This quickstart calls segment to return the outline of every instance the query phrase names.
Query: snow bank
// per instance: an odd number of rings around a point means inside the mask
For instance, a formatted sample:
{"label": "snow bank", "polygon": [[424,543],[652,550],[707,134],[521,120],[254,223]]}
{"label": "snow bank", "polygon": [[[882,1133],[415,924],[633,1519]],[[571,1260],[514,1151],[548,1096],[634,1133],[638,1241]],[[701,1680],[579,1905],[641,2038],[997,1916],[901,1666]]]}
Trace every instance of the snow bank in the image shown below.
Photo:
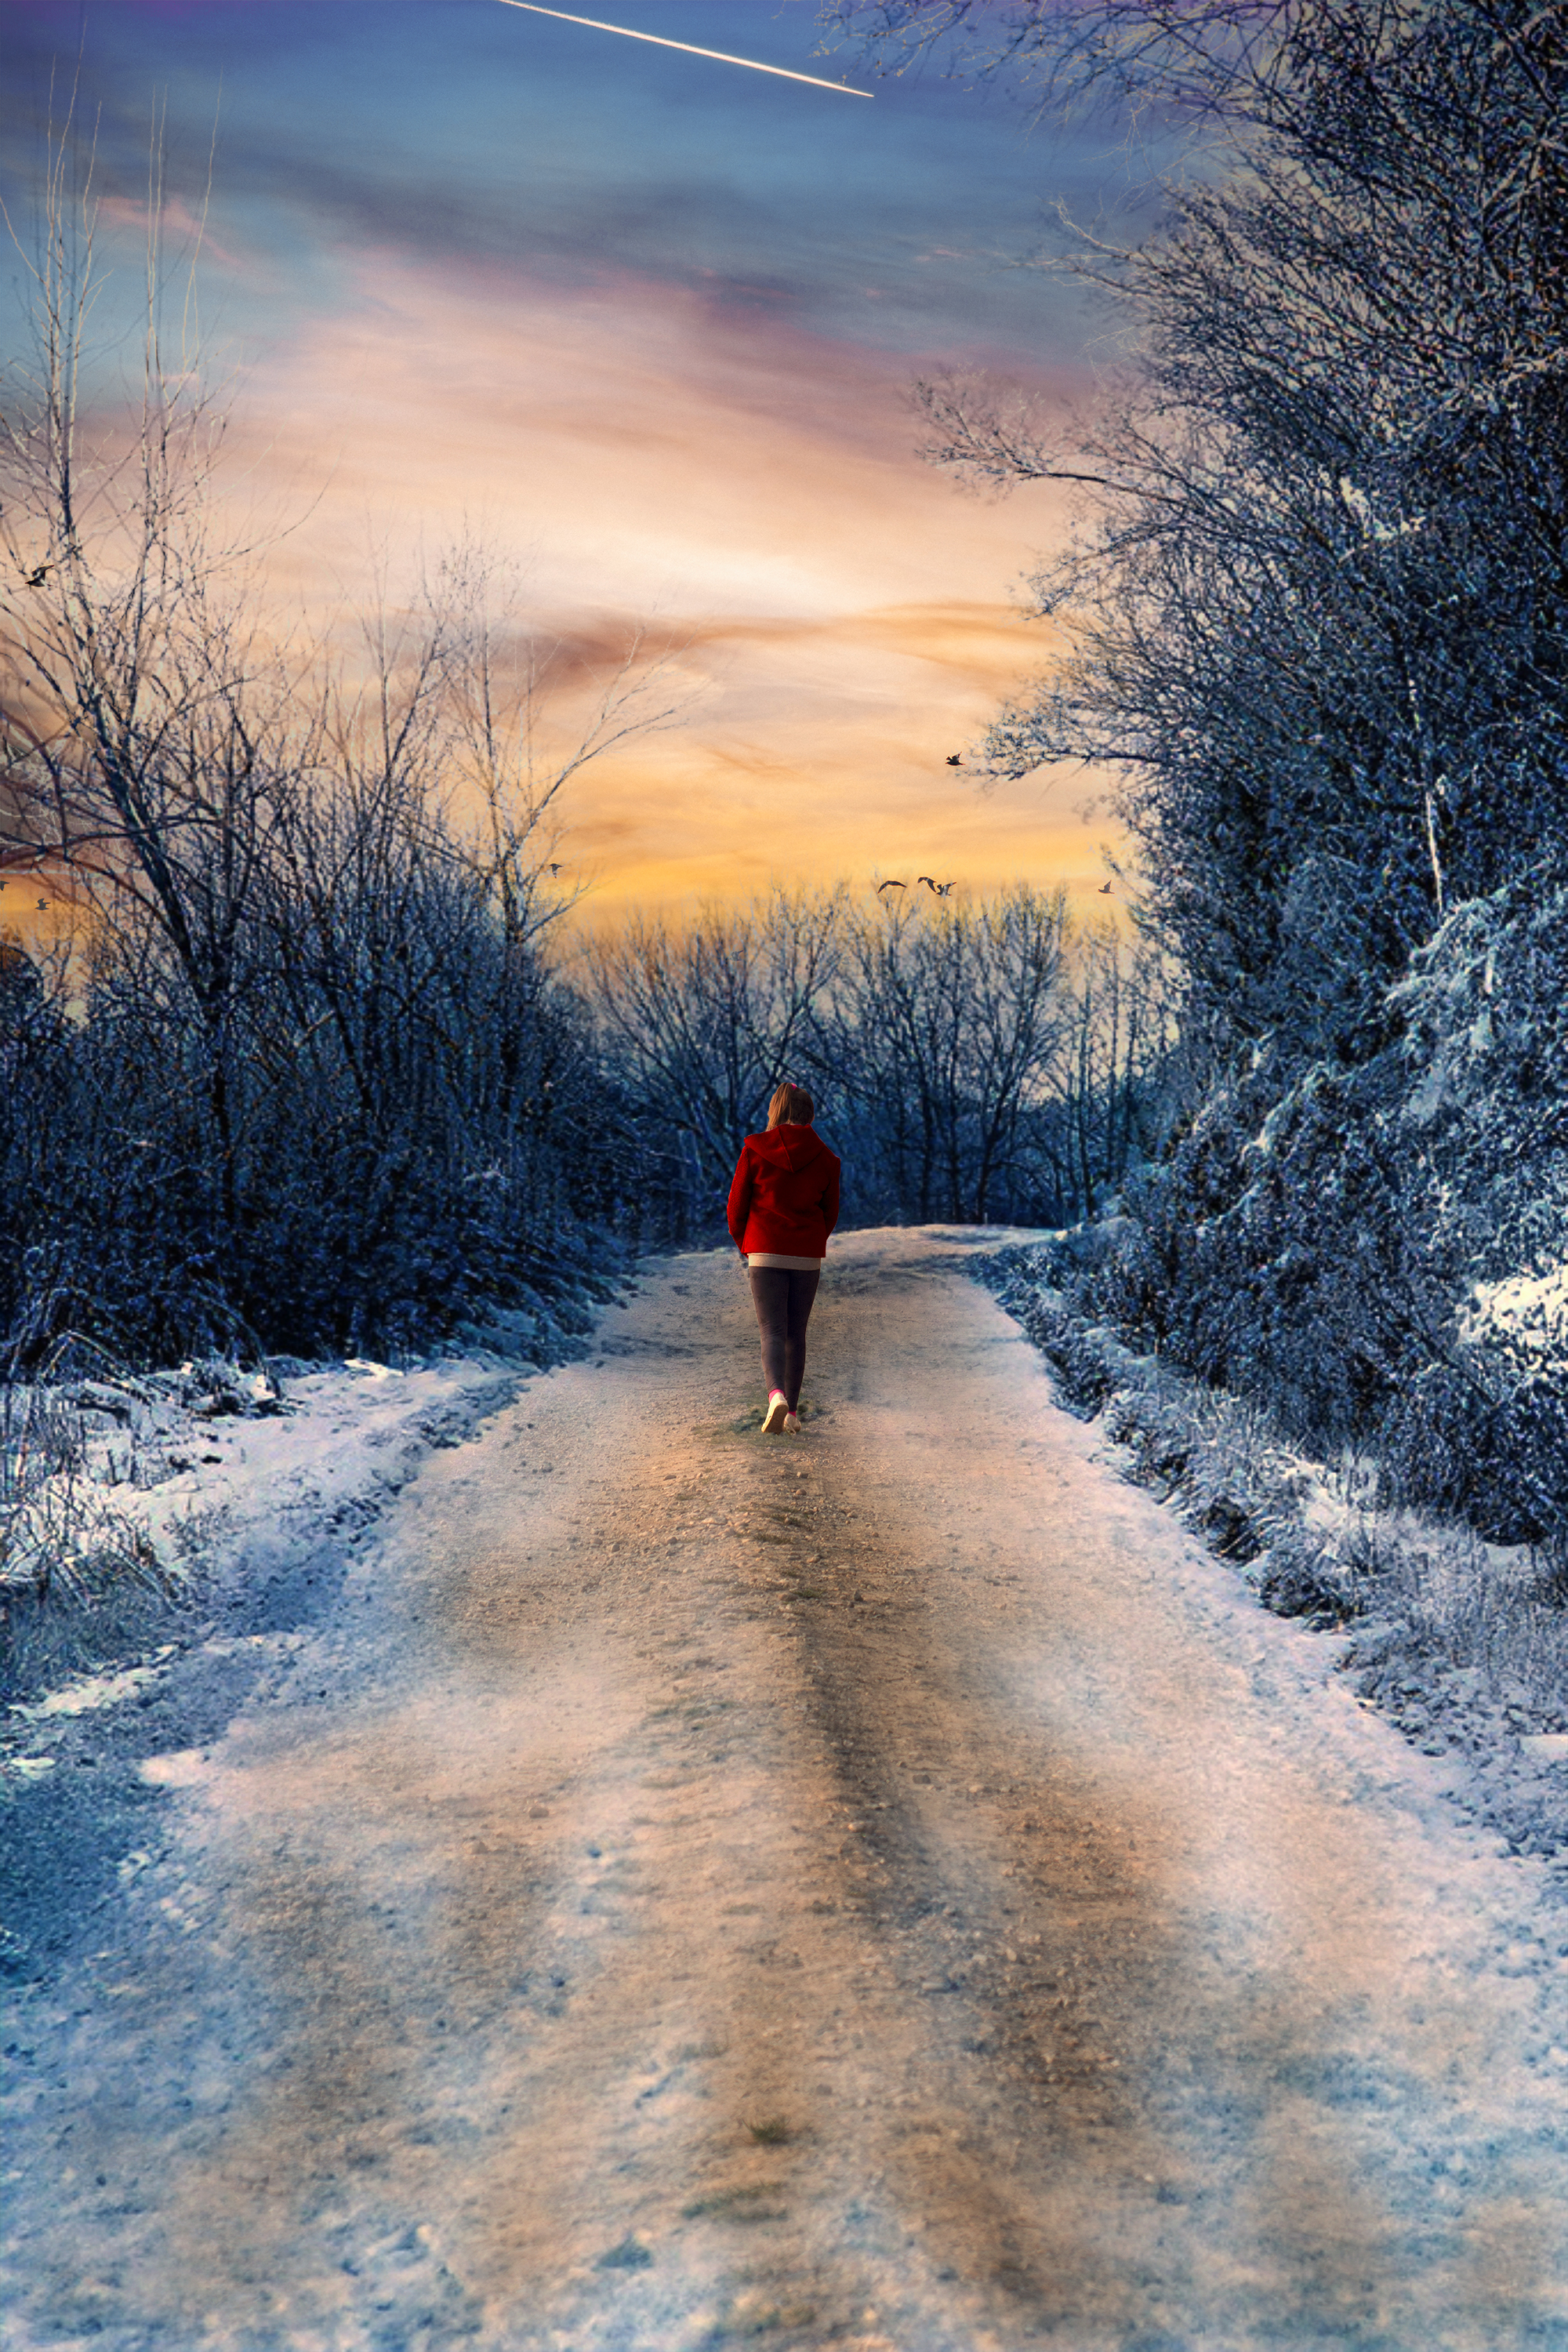
{"label": "snow bank", "polygon": [[1506,1279],[1474,1286],[1461,1319],[1462,1335],[1470,1345],[1482,1346],[1503,1341],[1540,1363],[1568,1359],[1568,1262],[1549,1266],[1544,1272],[1517,1274]]}
{"label": "snow bank", "polygon": [[[1338,1665],[1352,1686],[1423,1752],[1465,1759],[1476,1811],[1517,1852],[1546,1858],[1568,1895],[1568,1618],[1549,1562],[1530,1544],[1489,1542],[1462,1524],[1390,1502],[1383,1465],[1364,1454],[1320,1463],[1284,1441],[1261,1408],[1184,1377],[1158,1358],[1141,1357],[1074,1310],[1052,1281],[1060,1250],[1056,1246],[1000,1252],[973,1268],[1049,1361],[1065,1402],[1104,1433],[1105,1456],[1132,1484],[1155,1489],[1165,1507],[1234,1569],[1271,1613],[1298,1618],[1339,1642]],[[1477,1287],[1477,1315],[1524,1349],[1568,1360],[1568,1266]]]}
{"label": "snow bank", "polygon": [[2,1657],[5,1696],[54,1714],[84,1705],[114,1705],[165,1651],[168,1634],[215,1614],[239,1629],[258,1609],[274,1625],[305,1604],[302,1581],[320,1580],[321,1560],[371,1521],[408,1480],[428,1448],[458,1443],[513,1395],[537,1368],[490,1359],[454,1358],[404,1371],[358,1360],[340,1367],[217,1377],[191,1366],[144,1380],[83,1382],[48,1400],[57,1466],[18,1478],[13,1455],[9,1509],[0,1511],[0,1600],[10,1601]]}

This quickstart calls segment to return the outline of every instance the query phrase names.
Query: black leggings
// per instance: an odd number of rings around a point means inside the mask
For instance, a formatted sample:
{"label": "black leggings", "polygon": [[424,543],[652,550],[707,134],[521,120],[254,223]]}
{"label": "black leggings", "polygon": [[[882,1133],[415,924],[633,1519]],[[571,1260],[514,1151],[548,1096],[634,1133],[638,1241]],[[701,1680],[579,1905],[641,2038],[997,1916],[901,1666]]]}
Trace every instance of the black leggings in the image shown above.
{"label": "black leggings", "polygon": [[798,1405],[805,1368],[806,1327],[820,1279],[818,1272],[775,1267],[749,1268],[749,1277],[761,1335],[763,1376],[770,1391],[781,1390],[793,1412]]}

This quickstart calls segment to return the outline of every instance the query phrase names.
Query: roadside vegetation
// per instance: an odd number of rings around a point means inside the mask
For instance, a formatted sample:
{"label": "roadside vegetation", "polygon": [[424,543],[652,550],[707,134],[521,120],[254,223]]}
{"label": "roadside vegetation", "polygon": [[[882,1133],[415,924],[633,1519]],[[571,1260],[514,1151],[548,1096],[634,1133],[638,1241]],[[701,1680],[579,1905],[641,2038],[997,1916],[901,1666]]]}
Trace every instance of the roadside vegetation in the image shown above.
{"label": "roadside vegetation", "polygon": [[1300,1620],[1336,1643],[1338,1668],[1426,1755],[1462,1754],[1469,1778],[1468,1801],[1516,1852],[1561,1858],[1568,1847],[1568,1619],[1560,1554],[1547,1546],[1486,1540],[1469,1518],[1403,1502],[1382,1458],[1349,1446],[1316,1455],[1256,1398],[1212,1388],[1153,1352],[1138,1352],[1084,1307],[1084,1258],[1117,1247],[1116,1220],[994,1253],[973,1268],[1047,1359],[1062,1402],[1103,1433],[1106,1457],[1131,1483],[1148,1488],[1276,1614]]}
{"label": "roadside vegetation", "polygon": [[1111,771],[1131,847],[1123,878],[1137,932],[1169,989],[1160,1137],[1094,1221],[993,1262],[987,1277],[1050,1362],[1066,1402],[1099,1420],[1125,1474],[1153,1489],[1274,1608],[1339,1635],[1346,1671],[1423,1748],[1466,1751],[1485,1811],[1518,1851],[1568,1849],[1568,390],[1563,291],[1568,250],[1568,8],[1525,0],[1096,0],[1065,10],[1042,0],[837,0],[822,16],[887,69],[933,68],[1005,88],[1035,116],[1100,105],[1186,136],[1157,230],[1128,247],[1066,223],[1033,262],[1109,296],[1123,323],[1091,412],[1076,417],[1012,384],[969,374],[919,384],[928,459],[992,493],[1070,481],[1083,497],[1075,545],[1028,588],[1070,655],[999,714],[987,744],[990,772],[1013,778],[1065,759]]}

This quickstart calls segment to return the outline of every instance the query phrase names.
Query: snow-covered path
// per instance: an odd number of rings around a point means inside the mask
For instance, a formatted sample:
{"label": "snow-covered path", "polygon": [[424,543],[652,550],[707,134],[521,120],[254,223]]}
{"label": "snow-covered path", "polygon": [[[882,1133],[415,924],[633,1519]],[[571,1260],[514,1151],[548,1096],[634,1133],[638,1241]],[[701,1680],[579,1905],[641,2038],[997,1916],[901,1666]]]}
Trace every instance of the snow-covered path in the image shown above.
{"label": "snow-covered path", "polygon": [[418,1478],[278,1685],[210,1748],[160,1760],[181,1827],[165,1859],[135,1875],[98,1949],[23,2018],[34,2058],[9,2095],[7,2344],[168,2352],[719,2346],[971,2352],[1044,2342],[1084,2352],[1568,2347],[1568,2163],[1558,2126],[1568,2074],[1568,1971],[1532,1866],[1503,1859],[1445,1798],[1443,1769],[1411,1752],[1332,1676],[1333,1643],[1269,1619],[1155,1507],[1093,1459],[1094,1435],[1055,1410],[1037,1358],[958,1263],[975,1237],[929,1232],[846,1236],[813,1321],[814,1429],[798,1445],[755,1433],[754,1332],[741,1269],[726,1255],[672,1260],[605,1324],[605,1360],[556,1371]]}

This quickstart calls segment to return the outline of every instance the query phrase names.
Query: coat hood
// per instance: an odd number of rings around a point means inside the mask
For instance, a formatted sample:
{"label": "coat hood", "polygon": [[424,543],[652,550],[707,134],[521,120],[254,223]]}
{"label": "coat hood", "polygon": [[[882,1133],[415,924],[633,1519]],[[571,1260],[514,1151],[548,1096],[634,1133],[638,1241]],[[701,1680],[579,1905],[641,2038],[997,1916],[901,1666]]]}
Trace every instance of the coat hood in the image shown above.
{"label": "coat hood", "polygon": [[759,1157],[794,1172],[801,1172],[827,1150],[811,1126],[783,1123],[777,1127],[752,1136],[747,1139]]}

